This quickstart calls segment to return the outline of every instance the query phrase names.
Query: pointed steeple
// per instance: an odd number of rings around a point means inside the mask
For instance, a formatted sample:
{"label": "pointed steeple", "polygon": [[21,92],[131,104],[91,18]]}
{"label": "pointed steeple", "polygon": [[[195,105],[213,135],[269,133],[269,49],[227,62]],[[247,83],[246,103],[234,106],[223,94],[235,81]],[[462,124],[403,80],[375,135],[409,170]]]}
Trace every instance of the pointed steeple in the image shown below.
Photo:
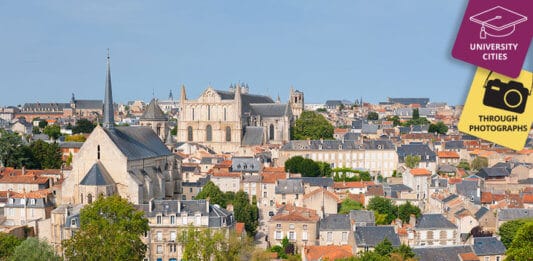
{"label": "pointed steeple", "polygon": [[235,88],[235,93],[234,98],[235,102],[237,105],[237,109],[238,113],[241,113],[242,109],[241,87],[240,84],[237,84]]}
{"label": "pointed steeple", "polygon": [[109,50],[108,48],[107,59],[107,70],[106,75],[105,94],[104,107],[103,112],[104,116],[103,123],[103,127],[109,129],[113,129],[114,127],[114,110],[112,94],[111,78],[110,67],[110,61]]}
{"label": "pointed steeple", "polygon": [[173,95],[172,90],[170,90],[169,95],[169,100],[173,100]]}
{"label": "pointed steeple", "polygon": [[173,138],[171,133],[171,129],[170,128],[167,134],[165,144],[169,150],[173,151],[172,150],[172,147],[173,149],[174,143]]}
{"label": "pointed steeple", "polygon": [[278,92],[276,103],[279,103],[277,104],[281,103],[280,97]]}
{"label": "pointed steeple", "polygon": [[181,88],[180,100],[183,100],[181,101],[187,100],[186,94],[185,85],[182,85]]}

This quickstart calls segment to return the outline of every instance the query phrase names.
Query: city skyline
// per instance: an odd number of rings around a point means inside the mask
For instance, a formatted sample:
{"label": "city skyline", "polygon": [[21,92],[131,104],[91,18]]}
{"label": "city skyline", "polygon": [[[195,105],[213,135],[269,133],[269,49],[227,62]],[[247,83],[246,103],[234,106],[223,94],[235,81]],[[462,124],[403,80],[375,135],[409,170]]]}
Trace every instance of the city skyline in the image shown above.
{"label": "city skyline", "polygon": [[[451,50],[466,3],[413,1],[408,4],[394,1],[366,2],[345,1],[328,4],[312,1],[243,3],[239,1],[190,3],[166,1],[157,6],[138,1],[121,1],[110,3],[102,1],[81,2],[54,1],[50,2],[29,1],[23,4],[16,2],[0,2],[0,20],[6,25],[0,31],[7,40],[0,43],[0,68],[4,73],[0,81],[3,90],[9,90],[0,97],[0,106],[18,105],[28,102],[67,102],[73,92],[79,99],[103,99],[105,81],[105,64],[106,50],[110,47],[115,101],[124,103],[131,100],[149,101],[152,97],[166,99],[170,89],[177,100],[182,83],[187,87],[189,97],[197,97],[209,85],[216,89],[227,90],[230,84],[247,82],[252,93],[268,95],[275,99],[279,95],[283,101],[287,100],[290,87],[304,91],[306,103],[322,103],[330,99],[354,100],[361,98],[372,103],[383,101],[388,97],[428,97],[435,102],[447,102],[452,105],[463,104],[476,67],[451,58]],[[524,67],[530,70],[533,66],[532,51],[530,51]],[[14,12],[23,8],[26,12]]]}

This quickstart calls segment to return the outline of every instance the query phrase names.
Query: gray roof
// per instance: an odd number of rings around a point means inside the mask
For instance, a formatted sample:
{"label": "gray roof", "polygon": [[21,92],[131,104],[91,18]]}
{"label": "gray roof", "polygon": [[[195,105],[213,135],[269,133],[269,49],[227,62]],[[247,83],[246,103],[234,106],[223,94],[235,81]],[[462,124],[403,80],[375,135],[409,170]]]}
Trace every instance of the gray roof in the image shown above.
{"label": "gray roof", "polygon": [[480,202],[480,199],[477,194],[477,190],[479,186],[477,181],[469,180],[464,180],[460,183],[455,184],[457,194],[458,194],[467,198],[470,200],[473,200],[473,202]]}
{"label": "gray roof", "polygon": [[391,141],[387,140],[365,140],[363,143],[365,149],[368,150],[395,150],[395,146],[394,145]]}
{"label": "gray roof", "polygon": [[457,167],[454,166],[449,164],[442,164],[444,165],[439,165],[437,172],[451,173],[455,173],[457,171]]}
{"label": "gray roof", "polygon": [[100,186],[113,185],[114,183],[113,179],[111,177],[103,165],[99,162],[98,162],[94,164],[85,176],[80,183],[80,185],[93,186]]}
{"label": "gray roof", "polygon": [[242,141],[242,145],[247,146],[254,146],[261,145],[263,144],[264,136],[264,131],[263,127],[247,126],[246,125],[245,133]]}
{"label": "gray roof", "polygon": [[259,115],[263,117],[278,117],[289,116],[290,109],[288,104],[274,104],[268,103],[266,104],[250,104],[251,109],[253,115]]}
{"label": "gray roof", "polygon": [[208,174],[208,176],[200,178],[195,182],[189,182],[183,181],[182,183],[182,187],[197,187],[201,188],[210,180],[210,176]]}
{"label": "gray roof", "polygon": [[448,220],[441,214],[423,214],[417,221],[417,223],[415,227],[417,229],[457,229],[457,226]]}
{"label": "gray roof", "polygon": [[444,179],[439,178],[438,174],[431,178],[431,183],[430,187],[434,187],[447,188],[448,184],[448,180],[444,178]]}
{"label": "gray roof", "polygon": [[237,172],[259,172],[261,163],[260,164],[259,160],[253,157],[233,157],[232,160],[232,171]]}
{"label": "gray roof", "polygon": [[421,261],[459,261],[459,254],[473,252],[473,251],[470,245],[464,245],[462,246],[451,246],[429,247],[419,247],[421,248],[414,247],[413,250],[416,254],[416,258]]}
{"label": "gray roof", "polygon": [[397,247],[401,245],[400,240],[398,236],[395,232],[393,226],[359,226],[361,227],[356,227],[354,235],[356,244],[358,247],[362,247],[366,246],[370,247],[374,247],[380,243],[386,238],[392,243],[392,246]]}
{"label": "gray roof", "polygon": [[200,164],[216,164],[221,163],[224,159],[221,157],[203,157],[200,162]]}
{"label": "gray roof", "polygon": [[84,142],[61,142],[60,144],[59,142],[59,147],[62,148],[81,148],[81,146],[82,146]]}
{"label": "gray roof", "polygon": [[322,231],[329,231],[333,230],[340,231],[350,231],[351,229],[349,216],[346,214],[331,214],[326,217],[320,220],[319,225],[319,230]]}
{"label": "gray roof", "polygon": [[75,100],[75,105],[76,109],[89,109],[102,110],[103,108],[103,101],[101,100]]}
{"label": "gray roof", "polygon": [[183,165],[181,166],[182,172],[194,172],[198,170],[199,170],[199,166],[197,165]]}
{"label": "gray roof", "polygon": [[350,128],[355,129],[362,129],[364,121],[362,120],[353,120],[351,124],[352,127]]}
{"label": "gray roof", "polygon": [[403,163],[405,159],[406,156],[411,155],[415,155],[420,156],[421,160],[421,162],[435,162],[436,160],[436,153],[430,149],[428,145],[427,144],[417,143],[411,143],[409,144],[405,144],[397,148],[398,158],[399,156],[399,162]]}
{"label": "gray roof", "polygon": [[422,106],[426,106],[430,99],[428,98],[388,98],[388,102],[393,103],[398,103],[406,105],[415,104],[419,104]]}
{"label": "gray roof", "polygon": [[127,127],[117,127],[109,129],[104,128],[105,131],[114,143],[129,160],[139,160],[139,159],[173,155],[150,127]]}
{"label": "gray roof", "polygon": [[357,223],[363,223],[361,222],[370,223],[375,223],[375,216],[373,211],[361,210],[351,210],[349,213],[349,215],[350,219]]}
{"label": "gray roof", "polygon": [[488,178],[501,177],[506,177],[510,175],[509,171],[504,167],[489,167],[491,168],[486,167],[488,168],[482,168],[478,173],[477,171],[476,175],[484,179]]}
{"label": "gray roof", "polygon": [[346,141],[357,141],[361,135],[362,134],[358,133],[349,132],[345,134],[344,133],[343,139]]}
{"label": "gray roof", "polygon": [[347,140],[343,141],[337,140],[322,140],[324,141],[318,140],[291,140],[286,144],[282,146],[281,150],[357,150],[361,149],[361,145],[357,144],[354,140]]}
{"label": "gray roof", "polygon": [[38,103],[26,103],[22,106],[21,112],[25,112],[30,111],[30,112],[34,111],[38,111],[55,112],[61,111],[66,108],[71,108],[70,103],[42,103],[36,102]]}
{"label": "gray roof", "polygon": [[475,254],[479,256],[496,255],[504,255],[506,251],[506,248],[502,242],[495,237],[476,237],[478,238],[474,238],[473,249]]}
{"label": "gray roof", "polygon": [[489,213],[489,209],[485,207],[481,207],[474,215],[474,217],[479,221],[488,211]]}
{"label": "gray roof", "polygon": [[278,180],[278,183],[275,188],[275,193],[278,194],[302,194],[304,193],[304,189],[303,184],[301,179],[287,179],[285,180]]}
{"label": "gray roof", "polygon": [[[274,102],[270,97],[262,95],[255,95],[247,93],[245,94],[241,92],[241,97],[243,112],[251,112],[252,108],[251,110],[250,104],[272,103],[274,103]],[[231,91],[214,90],[220,96],[222,100],[230,100],[234,99],[235,95],[235,92]]]}
{"label": "gray roof", "polygon": [[447,141],[444,146],[446,150],[453,150],[464,149],[464,142],[461,140],[457,140],[459,141]]}
{"label": "gray roof", "polygon": [[453,194],[443,199],[442,200],[443,203],[446,203],[451,201],[459,197],[458,196],[457,194]]}
{"label": "gray roof", "polygon": [[363,124],[362,127],[361,133],[366,134],[376,134],[378,130],[379,125],[369,124]]}
{"label": "gray roof", "polygon": [[533,208],[526,209],[524,208],[512,208],[510,209],[501,209],[498,213],[498,220],[501,221],[507,221],[525,218],[533,218]]}
{"label": "gray roof", "polygon": [[152,99],[151,101],[140,118],[141,120],[162,121],[167,121],[168,119],[157,103],[156,99]]}
{"label": "gray roof", "polygon": [[303,177],[299,178],[296,178],[302,180],[302,181],[304,184],[308,184],[311,186],[322,187],[333,187],[334,183],[333,179],[330,177]]}
{"label": "gray roof", "polygon": [[343,104],[341,100],[327,100],[325,104],[327,108],[328,107],[332,107],[339,106]]}

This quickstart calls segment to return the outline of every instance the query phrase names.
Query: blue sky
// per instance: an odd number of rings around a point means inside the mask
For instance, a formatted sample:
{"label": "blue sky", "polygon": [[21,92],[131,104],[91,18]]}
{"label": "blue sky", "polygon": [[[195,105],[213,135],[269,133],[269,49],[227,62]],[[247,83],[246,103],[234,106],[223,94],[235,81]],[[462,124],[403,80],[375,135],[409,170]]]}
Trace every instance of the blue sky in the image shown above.
{"label": "blue sky", "polygon": [[[304,92],[306,103],[323,102],[328,99],[344,99],[353,100],[360,97],[371,102],[383,101],[388,97],[430,97],[432,101],[445,101],[451,104],[463,104],[475,67],[451,58],[451,50],[467,1],[390,0],[386,1],[281,1],[266,0],[256,1],[153,1],[121,0],[110,1],[36,0],[32,1],[0,1],[0,83],[1,89],[0,106],[21,104],[25,102],[67,102],[73,92],[79,99],[103,99],[106,49],[110,47],[114,98],[118,103],[136,99],[149,100],[154,92],[156,97],[165,98],[171,89],[178,98],[180,86],[185,83],[189,97],[197,97],[209,84],[217,89],[227,89],[230,84],[240,81],[248,83],[252,92],[286,99],[291,85]],[[528,66],[533,67],[532,56],[530,51]]]}

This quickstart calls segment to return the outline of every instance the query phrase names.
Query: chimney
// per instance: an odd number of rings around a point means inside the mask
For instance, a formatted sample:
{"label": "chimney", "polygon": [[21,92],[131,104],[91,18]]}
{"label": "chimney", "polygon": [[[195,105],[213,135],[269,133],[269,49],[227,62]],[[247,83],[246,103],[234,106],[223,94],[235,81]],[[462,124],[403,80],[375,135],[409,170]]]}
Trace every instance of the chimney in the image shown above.
{"label": "chimney", "polygon": [[25,176],[25,166],[22,166],[21,171],[23,176],[24,174]]}
{"label": "chimney", "polygon": [[153,203],[153,198],[149,200],[149,210],[150,212],[153,211],[153,206],[154,208]]}
{"label": "chimney", "polygon": [[209,214],[209,206],[210,208],[209,198],[207,198],[206,201],[206,212],[208,216]]}

